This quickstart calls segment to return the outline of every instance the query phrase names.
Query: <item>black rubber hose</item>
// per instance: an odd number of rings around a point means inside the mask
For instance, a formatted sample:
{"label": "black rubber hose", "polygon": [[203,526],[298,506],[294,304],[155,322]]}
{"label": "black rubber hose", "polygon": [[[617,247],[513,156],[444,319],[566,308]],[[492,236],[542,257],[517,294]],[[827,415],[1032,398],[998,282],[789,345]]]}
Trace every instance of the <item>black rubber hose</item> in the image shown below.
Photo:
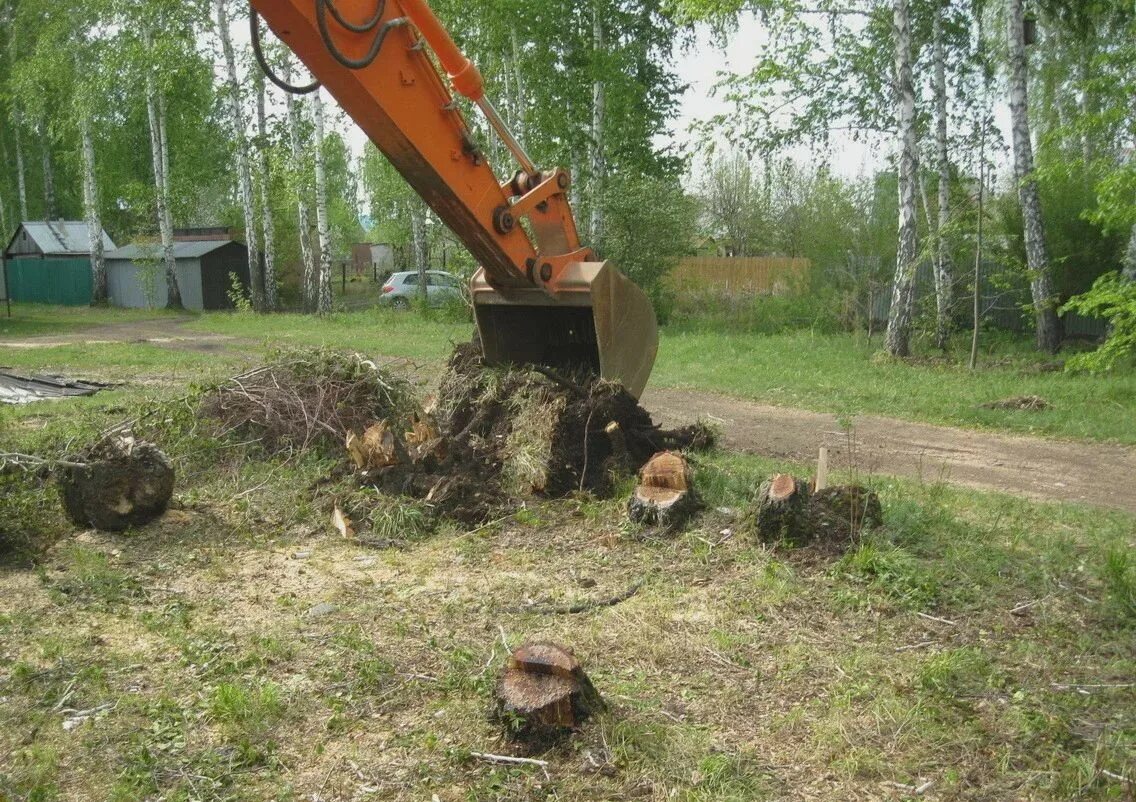
{"label": "black rubber hose", "polygon": [[316,0],[317,22],[324,43],[332,57],[341,65],[349,69],[356,70],[363,69],[371,65],[377,57],[388,34],[395,28],[408,24],[408,20],[404,17],[392,19],[383,24],[376,35],[366,55],[360,59],[351,59],[344,55],[335,44],[328,24],[327,13],[329,8],[334,8],[330,0]]}
{"label": "black rubber hose", "polygon": [[318,90],[322,84],[317,80],[305,86],[297,86],[290,84],[275,74],[268,62],[263,51],[261,36],[260,18],[256,9],[250,6],[250,34],[252,46],[256,59],[262,71],[271,82],[285,92],[296,95],[305,95],[310,94]]}
{"label": "black rubber hose", "polygon": [[336,22],[344,28],[355,33],[367,33],[374,29],[378,24],[385,10],[386,0],[379,0],[374,16],[366,22],[361,24],[354,24],[346,20],[341,14],[337,8],[333,0],[326,0],[326,4]]}

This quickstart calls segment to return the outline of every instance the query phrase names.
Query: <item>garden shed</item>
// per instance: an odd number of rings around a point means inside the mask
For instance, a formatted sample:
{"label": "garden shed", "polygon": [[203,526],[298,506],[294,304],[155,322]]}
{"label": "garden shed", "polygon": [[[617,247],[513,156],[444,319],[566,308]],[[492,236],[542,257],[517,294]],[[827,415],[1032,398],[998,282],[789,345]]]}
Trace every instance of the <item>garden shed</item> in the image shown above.
{"label": "garden shed", "polygon": [[[21,223],[5,249],[4,254],[7,285],[5,289],[12,301],[76,306],[89,305],[92,299],[93,283],[90,259],[90,238],[87,223],[78,221],[32,221]],[[105,232],[101,233],[104,250],[115,249],[114,243]]]}
{"label": "garden shed", "polygon": [[[185,308],[193,310],[221,310],[234,308],[231,299],[232,275],[236,276],[243,293],[247,295],[249,288],[248,252],[245,245],[230,239],[202,239],[198,240],[179,240],[174,243],[174,254],[178,284]],[[165,272],[161,246],[147,243],[128,245],[107,254],[108,293],[111,305],[132,308],[163,308],[168,300]]]}

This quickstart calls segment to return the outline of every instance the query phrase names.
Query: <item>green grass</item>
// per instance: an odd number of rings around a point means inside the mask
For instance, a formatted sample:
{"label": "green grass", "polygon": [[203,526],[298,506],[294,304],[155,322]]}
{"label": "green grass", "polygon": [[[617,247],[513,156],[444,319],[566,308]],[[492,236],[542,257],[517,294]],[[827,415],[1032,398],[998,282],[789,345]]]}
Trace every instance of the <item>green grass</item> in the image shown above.
{"label": "green grass", "polygon": [[[969,371],[958,352],[953,360],[906,363],[878,358],[881,340],[847,335],[821,335],[805,331],[773,335],[758,335],[679,331],[664,331],[652,384],[658,386],[687,388],[722,393],[781,406],[801,408],[847,416],[874,414],[933,423],[1061,437],[1136,443],[1136,372],[1129,370],[1101,377],[1037,371],[1038,365],[1048,359],[1019,344],[997,338],[993,352],[983,352],[979,371]],[[981,409],[981,404],[1024,395],[1039,395],[1053,406],[1039,412]]]}
{"label": "green grass", "polygon": [[0,304],[0,338],[6,339],[11,338],[65,334],[114,323],[124,323],[146,321],[176,321],[190,319],[193,313],[168,312],[164,310],[142,310],[111,308],[70,307],[30,304],[12,304],[12,317],[7,317],[5,307]]}
{"label": "green grass", "polygon": [[[231,799],[382,798],[389,789],[448,800],[545,798],[551,786],[562,800],[650,798],[715,801],[808,798],[877,798],[895,783],[914,787],[933,780],[937,798],[1122,800],[1136,755],[1135,690],[1136,619],[1131,614],[1133,517],[1072,505],[1045,504],[908,480],[879,480],[887,524],[841,558],[804,550],[769,549],[712,517],[668,538],[644,537],[624,524],[620,500],[532,501],[523,519],[469,534],[451,526],[380,552],[346,541],[326,524],[334,490],[313,505],[307,491],[331,466],[307,459],[249,464],[236,459],[187,476],[177,491],[186,508],[168,520],[124,536],[99,535],[56,549],[41,571],[0,572],[0,793],[19,799]],[[508,643],[548,638],[572,645],[611,707],[566,743],[532,755],[548,761],[550,779],[533,766],[500,767],[473,759],[470,752],[512,753],[486,714]],[[744,510],[763,476],[798,465],[721,452],[699,458],[694,479],[712,505]],[[640,593],[616,606],[569,617],[524,611],[533,601],[599,598],[641,581]],[[110,704],[106,713],[68,733],[65,712]],[[303,611],[330,598],[338,609],[324,618],[307,619]]]}
{"label": "green grass", "polygon": [[[990,335],[975,373],[964,367],[961,341],[953,359],[932,356],[903,363],[879,358],[880,339],[802,331],[759,335],[676,329],[664,329],[652,385],[715,392],[782,406],[809,409],[848,417],[873,414],[933,423],[1055,437],[1136,443],[1136,372],[1124,369],[1103,377],[1040,371],[1049,358],[1035,353],[1026,342]],[[404,358],[436,371],[455,343],[469,339],[473,324],[448,310],[417,312],[372,309],[325,316],[214,313],[176,318],[176,336],[219,335],[232,339],[210,351],[177,344],[132,343],[88,345],[80,343],[45,349],[0,348],[0,365],[18,369],[82,372],[95,378],[127,379],[141,375],[181,382],[232,371],[255,362],[269,349],[284,346],[327,346],[357,350],[369,356]],[[147,319],[146,314],[130,311],[17,306],[17,325],[32,329],[58,325],[72,328]],[[982,404],[1023,395],[1038,395],[1052,405],[1045,411],[983,410]]]}
{"label": "green grass", "polygon": [[190,330],[236,337],[267,347],[292,346],[327,346],[358,351],[367,355],[395,357],[424,361],[439,362],[448,354],[455,342],[469,341],[472,331],[472,322],[456,321],[441,312],[416,313],[376,308],[359,312],[342,312],[320,317],[291,314],[264,316],[249,314],[208,314],[186,328]]}

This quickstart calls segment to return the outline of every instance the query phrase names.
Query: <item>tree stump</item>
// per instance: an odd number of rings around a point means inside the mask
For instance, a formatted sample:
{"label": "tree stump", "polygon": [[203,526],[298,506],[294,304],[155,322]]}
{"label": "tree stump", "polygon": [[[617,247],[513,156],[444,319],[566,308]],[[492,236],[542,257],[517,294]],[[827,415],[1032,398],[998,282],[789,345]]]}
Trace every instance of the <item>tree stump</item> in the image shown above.
{"label": "tree stump", "polygon": [[78,526],[114,532],[149,523],[164,514],[172,497],[175,479],[174,471],[167,457],[153,444],[136,441],[130,436],[116,436],[102,441],[86,451],[74,466],[62,469],[58,475],[63,506],[70,519]]}
{"label": "tree stump", "polygon": [[756,514],[756,529],[762,540],[802,545],[815,542],[830,543],[844,543],[854,541],[866,530],[882,525],[882,507],[877,493],[860,485],[835,486],[813,491],[811,482],[782,473],[761,484],[758,495]]}
{"label": "tree stump", "polygon": [[761,539],[768,541],[782,541],[799,544],[809,539],[807,508],[811,493],[809,481],[786,474],[778,474],[762,484],[759,488],[756,513],[756,529]]}
{"label": "tree stump", "polygon": [[631,520],[637,523],[670,527],[679,525],[698,508],[698,499],[694,490],[692,473],[686,460],[679,454],[671,452],[659,452],[640,471],[638,484],[628,504],[628,513]]}
{"label": "tree stump", "polygon": [[605,709],[605,704],[570,649],[555,644],[538,642],[524,645],[512,654],[497,684],[493,718],[504,726],[509,737],[530,743],[540,743],[555,739],[576,728],[590,716]]}
{"label": "tree stump", "polygon": [[812,538],[829,542],[854,541],[866,530],[881,526],[883,521],[882,508],[878,495],[868,488],[858,485],[847,485],[826,488],[813,494],[808,505],[809,528]]}

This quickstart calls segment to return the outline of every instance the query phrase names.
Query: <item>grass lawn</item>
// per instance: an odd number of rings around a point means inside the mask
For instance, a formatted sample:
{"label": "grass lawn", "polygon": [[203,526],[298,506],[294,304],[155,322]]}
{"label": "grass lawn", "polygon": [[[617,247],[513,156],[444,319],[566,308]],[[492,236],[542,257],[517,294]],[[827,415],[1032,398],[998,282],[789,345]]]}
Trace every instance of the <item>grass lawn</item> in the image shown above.
{"label": "grass lawn", "polygon": [[[79,533],[64,519],[53,488],[34,476],[0,475],[0,538],[32,538],[48,547],[34,566],[0,559],[0,799],[91,800],[524,799],[612,800],[906,799],[919,787],[929,799],[1124,800],[1136,769],[1136,518],[1081,506],[1044,504],[915,481],[873,479],[884,503],[886,526],[840,552],[762,545],[748,533],[743,518],[757,484],[772,471],[805,468],[726,452],[697,457],[694,477],[709,511],[678,534],[643,533],[625,520],[623,497],[533,500],[511,517],[473,531],[446,523],[430,531],[407,503],[360,489],[336,471],[343,454],[271,457],[199,434],[195,407],[185,401],[159,407],[138,426],[172,456],[179,477],[174,509],[151,527],[119,535]],[[146,344],[2,350],[41,370],[64,364],[130,379],[126,387],[91,399],[0,411],[0,449],[50,454],[88,442],[113,423],[138,415],[148,397],[181,398],[190,383],[259,360],[268,345],[327,344],[435,363],[469,325],[368,312],[322,319],[208,315],[170,329],[239,338],[222,352]],[[491,765],[471,753],[514,753],[485,715],[507,650],[531,639],[559,640],[574,648],[611,708],[566,742],[534,755],[548,767]],[[836,367],[855,357],[862,372],[942,371],[938,393],[965,382],[960,371],[875,364],[867,349],[797,334],[760,340],[798,366],[796,403],[821,402],[816,359]],[[678,382],[676,360],[713,352],[721,364],[762,363],[758,341],[665,334],[659,373],[664,382]],[[336,504],[390,547],[369,547],[340,536],[329,523]],[[640,582],[640,591],[618,605],[562,616],[546,609],[613,597]],[[739,369],[705,376],[749,395],[789,384],[750,382]]]}
{"label": "grass lawn", "polygon": [[[1101,377],[1043,371],[1050,359],[1030,350],[1027,344],[991,336],[977,372],[966,369],[960,342],[957,360],[933,356],[904,363],[878,358],[879,341],[846,335],[820,335],[805,331],[771,335],[663,330],[653,385],[711,391],[774,404],[846,415],[874,414],[942,424],[1050,436],[1136,444],[1136,372],[1128,370]],[[214,351],[156,344],[70,345],[47,349],[0,348],[0,364],[23,369],[87,370],[121,379],[136,373],[209,376],[245,366],[273,347],[323,345],[355,349],[368,354],[411,359],[424,365],[439,365],[453,344],[471,336],[471,324],[440,311],[423,314],[380,309],[338,313],[322,318],[291,314],[272,316],[218,313],[162,318],[163,313],[17,306],[13,328],[25,335],[79,330],[90,325],[152,319],[169,320],[172,335],[224,335],[238,340]],[[982,404],[1022,395],[1039,395],[1052,405],[1045,411],[983,410]],[[0,333],[0,341],[22,335]]]}
{"label": "grass lawn", "polygon": [[67,334],[89,328],[117,323],[152,321],[181,320],[192,313],[168,312],[164,310],[145,310],[81,307],[62,307],[28,304],[12,304],[12,317],[7,316],[5,306],[0,303],[0,339],[13,339],[22,337]]}

